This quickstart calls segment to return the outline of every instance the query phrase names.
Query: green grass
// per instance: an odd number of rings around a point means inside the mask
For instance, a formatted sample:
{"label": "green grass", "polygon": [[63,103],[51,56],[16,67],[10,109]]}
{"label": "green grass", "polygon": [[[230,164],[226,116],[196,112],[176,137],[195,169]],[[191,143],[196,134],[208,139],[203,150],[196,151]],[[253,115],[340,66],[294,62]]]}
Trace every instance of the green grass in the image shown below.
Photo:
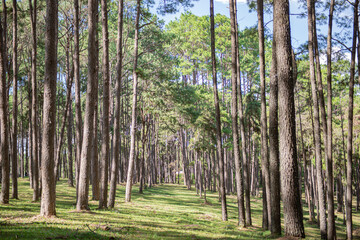
{"label": "green grass", "polygon": [[[204,200],[198,197],[195,190],[188,191],[183,185],[172,185],[168,184],[160,185],[145,190],[143,195],[138,193],[138,186],[133,187],[132,203],[124,203],[124,186],[118,186],[115,209],[109,210],[97,210],[98,201],[89,201],[91,212],[75,212],[75,188],[68,187],[65,180],[59,181],[57,185],[57,200],[56,205],[57,217],[48,219],[39,217],[40,207],[40,202],[31,203],[32,191],[29,187],[28,179],[19,179],[19,194],[20,200],[11,199],[10,204],[6,205],[0,205],[0,239],[264,239],[271,238],[269,231],[263,231],[261,227],[262,219],[262,200],[258,198],[252,198],[252,214],[253,226],[243,229],[237,227],[237,217],[236,196],[228,196],[228,204],[229,222],[221,222],[221,207],[217,199],[218,193],[207,193],[208,204],[204,204]],[[307,208],[304,208],[305,228],[307,239],[320,239],[319,230],[316,224],[308,223],[308,215]],[[342,224],[342,213],[337,213],[338,218],[336,223],[338,239],[345,239],[345,228]],[[359,213],[354,213],[354,229],[359,228],[360,218]]]}

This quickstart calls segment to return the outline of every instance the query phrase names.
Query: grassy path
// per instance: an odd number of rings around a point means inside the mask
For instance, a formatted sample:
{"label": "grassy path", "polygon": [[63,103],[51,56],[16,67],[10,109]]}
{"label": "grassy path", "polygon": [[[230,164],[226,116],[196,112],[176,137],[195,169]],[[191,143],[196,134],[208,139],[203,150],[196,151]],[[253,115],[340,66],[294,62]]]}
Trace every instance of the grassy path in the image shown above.
{"label": "grassy path", "polygon": [[[261,230],[262,218],[262,199],[253,197],[252,204],[253,226],[245,229],[237,228],[237,219],[236,196],[228,196],[229,222],[221,222],[221,207],[217,200],[217,193],[207,193],[208,204],[204,204],[204,200],[199,198],[194,190],[190,191],[180,185],[161,185],[145,190],[143,194],[138,194],[137,185],[133,189],[132,203],[124,203],[124,186],[118,186],[116,205],[113,210],[97,210],[98,201],[90,201],[91,212],[85,213],[75,212],[75,189],[68,187],[65,180],[61,180],[57,186],[57,218],[45,219],[38,216],[40,209],[39,202],[34,203],[30,202],[32,192],[29,188],[28,180],[19,180],[19,194],[20,200],[12,200],[10,205],[0,205],[0,239],[265,239],[270,238],[270,232]],[[307,223],[307,208],[305,208],[305,228],[307,239],[320,239],[319,231],[316,224]],[[345,229],[342,224],[342,214],[337,212],[338,219],[336,220],[338,239],[345,239]],[[360,222],[360,213],[354,213],[354,229],[358,229]]]}

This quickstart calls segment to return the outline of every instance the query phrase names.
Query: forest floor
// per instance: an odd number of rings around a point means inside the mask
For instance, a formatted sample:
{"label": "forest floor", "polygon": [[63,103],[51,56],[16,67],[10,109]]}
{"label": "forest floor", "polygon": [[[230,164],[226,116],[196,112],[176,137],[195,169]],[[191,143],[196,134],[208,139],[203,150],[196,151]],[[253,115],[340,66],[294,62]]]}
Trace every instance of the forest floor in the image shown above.
{"label": "forest floor", "polygon": [[[138,194],[138,185],[133,186],[132,203],[124,203],[124,186],[118,186],[115,209],[109,210],[97,210],[98,201],[89,201],[91,212],[75,212],[75,188],[68,187],[67,182],[63,180],[59,181],[56,188],[57,194],[56,208],[57,217],[46,219],[38,216],[40,211],[40,202],[31,202],[32,191],[29,187],[28,179],[19,179],[19,200],[13,200],[7,205],[0,205],[0,239],[272,239],[270,232],[262,230],[262,199],[257,197],[251,200],[253,226],[243,229],[237,227],[237,215],[236,196],[228,196],[228,206],[229,222],[221,222],[221,206],[218,201],[218,193],[207,192],[207,203],[197,195],[195,190],[188,190],[182,185],[163,184],[144,190],[143,194]],[[308,222],[308,214],[306,206],[304,211],[306,239],[320,239],[320,232],[316,224]],[[336,224],[338,239],[345,239],[345,227],[343,223],[343,213],[337,213]],[[360,239],[360,213],[353,213],[354,227],[354,237]]]}

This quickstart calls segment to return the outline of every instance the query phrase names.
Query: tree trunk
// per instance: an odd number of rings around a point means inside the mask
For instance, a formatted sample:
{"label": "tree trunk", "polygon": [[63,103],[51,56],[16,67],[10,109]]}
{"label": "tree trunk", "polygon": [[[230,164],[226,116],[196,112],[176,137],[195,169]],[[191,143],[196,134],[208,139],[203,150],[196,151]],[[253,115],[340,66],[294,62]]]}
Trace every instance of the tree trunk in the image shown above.
{"label": "tree trunk", "polygon": [[110,153],[109,152],[110,148],[109,143],[110,136],[109,131],[109,109],[110,103],[109,94],[110,90],[109,65],[109,41],[108,37],[107,0],[101,0],[102,24],[103,48],[103,111],[103,117],[102,140],[101,151],[100,174],[100,195],[99,208],[103,208],[107,207],[108,178],[108,165]]}
{"label": "tree trunk", "polygon": [[115,85],[116,97],[115,108],[114,137],[113,142],[114,148],[113,155],[112,160],[113,158],[111,169],[111,178],[110,185],[109,202],[108,207],[112,208],[114,207],[116,191],[116,185],[118,173],[118,167],[120,159],[120,150],[121,146],[120,131],[120,126],[121,122],[120,121],[121,117],[120,112],[121,104],[120,100],[121,96],[121,87],[122,63],[122,43],[123,21],[123,9],[124,7],[123,0],[119,0],[118,15],[118,24],[117,47],[117,52],[116,75],[116,81]]}
{"label": "tree trunk", "polygon": [[4,46],[3,36],[4,32],[3,26],[0,17],[0,79],[1,77],[0,86],[0,140],[1,138],[0,145],[0,152],[1,174],[1,187],[0,202],[3,204],[9,204],[10,173],[9,154],[8,135],[9,133],[7,117],[8,115],[8,107],[7,88],[5,64],[5,56],[6,46]]}
{"label": "tree trunk", "polygon": [[38,142],[37,105],[37,84],[36,71],[37,45],[36,32],[37,10],[37,0],[34,0],[34,6],[32,6],[31,0],[29,0],[30,12],[31,19],[32,39],[32,54],[31,59],[32,63],[31,74],[31,90],[32,98],[31,108],[32,136],[32,145],[31,143],[32,149],[31,158],[32,162],[31,167],[32,175],[33,197],[33,201],[38,201],[40,196],[39,181],[39,171],[38,148]]}
{"label": "tree trunk", "polygon": [[[238,53],[236,44],[237,44],[236,38],[237,32],[236,14],[235,7],[236,2],[234,0],[230,0],[230,8],[231,30],[231,60],[232,58],[231,71],[232,94],[231,103],[232,127],[233,137],[233,141],[234,149],[233,147],[236,175],[237,194],[238,210],[238,215],[239,219],[238,224],[239,226],[246,227],[246,223],[244,201],[244,189],[243,180],[241,172],[242,165],[240,159],[240,153],[238,132],[238,103],[237,98],[238,94],[237,81],[238,72],[237,63]],[[221,175],[223,170],[221,164],[219,164],[220,178],[220,188],[221,186]]]}
{"label": "tree trunk", "polygon": [[[318,94],[318,90],[316,84],[315,72],[314,53],[314,44],[313,40],[314,32],[314,25],[312,16],[314,11],[313,4],[313,0],[307,0],[308,12],[308,28],[309,42],[308,46],[309,50],[310,70],[310,77],[312,92],[312,96],[314,111],[314,122],[315,144],[315,153],[317,176],[317,180],[319,203],[319,216],[320,224],[321,238],[323,239],[327,237],[326,222],[326,211],[325,200],[324,185],[322,173],[322,164],[321,143],[320,122],[319,115],[320,117]],[[321,82],[321,79],[317,80]]]}
{"label": "tree trunk", "polygon": [[297,237],[305,237],[305,233],[303,223],[303,217],[301,205],[301,198],[299,194],[298,168],[296,142],[295,108],[294,99],[294,82],[292,68],[291,44],[290,33],[289,6],[288,0],[278,0],[274,2],[274,19],[276,18],[276,25],[274,25],[276,29],[274,38],[276,42],[277,67],[279,91],[280,146],[281,152],[280,151],[281,179],[282,197],[284,205],[284,223],[285,235]]}
{"label": "tree trunk", "polygon": [[235,19],[235,23],[236,27],[235,28],[236,56],[237,78],[237,89],[238,103],[237,105],[238,109],[239,121],[239,125],[238,130],[241,136],[241,141],[239,144],[239,149],[242,154],[243,182],[244,186],[246,211],[245,221],[247,226],[251,226],[252,224],[251,216],[250,195],[250,186],[249,188],[250,177],[248,163],[248,159],[249,153],[247,153],[248,149],[248,143],[246,137],[245,128],[245,124],[244,120],[242,95],[241,82],[240,59],[240,53],[238,47],[239,40],[238,39],[238,31],[237,14],[236,16],[237,10],[237,5],[235,0],[234,5]]}
{"label": "tree trunk", "polygon": [[127,178],[125,198],[125,202],[131,202],[131,196],[132,182],[134,165],[135,153],[135,145],[136,121],[137,99],[137,93],[138,77],[137,73],[138,53],[139,28],[139,23],[141,7],[141,0],[137,0],[137,10],[135,24],[135,29],[134,48],[134,52],[133,75],[133,90],[132,113],[132,117],[130,134],[131,136],[130,151],[128,171]]}
{"label": "tree trunk", "polygon": [[[270,197],[271,209],[271,224],[270,229],[272,234],[277,235],[281,235],[281,225],[280,202],[280,166],[279,151],[278,108],[278,82],[277,59],[277,43],[274,37],[272,45],[272,61],[270,81],[269,111],[269,161],[270,183],[271,199]],[[274,12],[274,27],[277,23],[277,19]],[[273,35],[276,35],[277,28],[275,26],[273,29]]]}
{"label": "tree trunk", "polygon": [[81,86],[80,81],[80,63],[79,56],[80,58],[79,47],[79,20],[80,16],[79,7],[79,0],[74,0],[74,12],[75,10],[74,19],[74,54],[73,58],[74,64],[74,70],[75,92],[75,128],[76,126],[75,132],[76,152],[75,156],[76,156],[75,162],[76,166],[75,165],[76,191],[76,199],[78,199],[78,195],[79,177],[81,157],[82,143],[82,126],[81,107],[81,103],[80,90]]}
{"label": "tree trunk", "polygon": [[271,229],[271,192],[270,183],[269,166],[268,145],[267,122],[266,101],[266,97],[265,90],[266,92],[265,73],[265,54],[264,35],[263,4],[263,0],[257,0],[258,29],[259,39],[260,78],[261,84],[261,145],[261,154],[262,170],[264,177],[265,181],[265,185],[267,190],[266,195],[267,212],[268,216],[268,229]]}
{"label": "tree trunk", "polygon": [[354,6],[354,17],[353,34],[353,38],[351,56],[350,74],[349,91],[348,124],[347,154],[346,175],[346,199],[345,203],[346,207],[346,227],[347,239],[352,239],[352,230],[353,226],[352,221],[352,169],[353,147],[353,117],[354,95],[354,89],[355,67],[355,59],[356,47],[358,28],[358,10],[359,0],[356,0]]}
{"label": "tree trunk", "polygon": [[56,215],[55,207],[56,195],[56,183],[54,173],[54,147],[55,145],[54,138],[56,127],[56,94],[57,72],[57,38],[58,4],[56,0],[47,0],[46,20],[45,49],[45,71],[43,115],[42,154],[41,166],[42,172],[42,193],[40,215],[43,216],[48,217]]}
{"label": "tree trunk", "polygon": [[13,98],[13,121],[12,126],[13,124],[12,135],[12,190],[12,198],[18,199],[18,186],[17,182],[18,174],[18,162],[17,139],[17,116],[18,108],[17,79],[18,75],[17,60],[17,4],[16,0],[13,0],[13,60]]}
{"label": "tree trunk", "polygon": [[[214,6],[213,0],[210,0],[210,7],[211,39],[211,54],[213,83],[214,99],[216,119],[216,130],[217,150],[219,158],[219,163],[221,171],[220,172],[220,190],[222,210],[222,220],[226,222],[228,218],[227,213],[227,209],[225,189],[224,180],[224,151],[222,145],[222,141],[220,111],[218,92],[217,85],[217,71],[216,66],[215,43],[215,35],[214,12]],[[239,194],[242,191],[239,191],[238,196],[238,206],[240,210],[240,204],[239,206],[240,201]]]}
{"label": "tree trunk", "polygon": [[88,81],[85,111],[84,129],[84,133],[80,161],[81,161],[80,166],[79,179],[78,196],[76,209],[79,211],[88,209],[89,176],[90,164],[90,158],[92,149],[92,145],[94,134],[94,121],[95,107],[97,99],[97,91],[98,93],[97,85],[96,66],[97,62],[96,57],[97,57],[96,50],[96,29],[97,27],[96,16],[98,8],[98,0],[88,0],[88,29],[89,33],[88,38]]}
{"label": "tree trunk", "polygon": [[327,169],[326,173],[327,179],[327,190],[328,212],[328,223],[327,236],[329,240],[336,239],[336,232],[334,210],[334,180],[333,171],[332,148],[333,150],[332,141],[332,83],[331,60],[332,42],[331,44],[333,15],[335,0],[331,0],[330,4],[329,17],[328,29],[327,44],[327,115],[328,113],[327,120],[327,153],[326,151],[327,159]]}

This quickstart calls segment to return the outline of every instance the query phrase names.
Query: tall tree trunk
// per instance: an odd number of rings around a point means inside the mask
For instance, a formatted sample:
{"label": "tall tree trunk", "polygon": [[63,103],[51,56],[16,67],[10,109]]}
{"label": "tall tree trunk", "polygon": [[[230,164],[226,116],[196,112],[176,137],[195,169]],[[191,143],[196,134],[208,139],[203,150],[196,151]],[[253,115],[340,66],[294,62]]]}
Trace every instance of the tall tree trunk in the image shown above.
{"label": "tall tree trunk", "polygon": [[329,240],[336,239],[336,232],[334,210],[334,180],[333,171],[332,148],[333,150],[332,141],[332,81],[331,58],[332,44],[331,40],[332,36],[332,29],[333,15],[335,0],[331,0],[330,4],[329,17],[328,29],[327,44],[327,144],[327,153],[326,151],[327,159],[327,169],[326,173],[327,179],[327,192],[328,214],[328,223],[327,236]]}
{"label": "tall tree trunk", "polygon": [[261,152],[262,172],[266,182],[262,184],[266,187],[266,199],[268,219],[268,228],[271,229],[271,192],[270,183],[269,166],[268,143],[267,125],[266,98],[265,89],[266,91],[265,74],[265,52],[264,35],[263,4],[263,0],[257,0],[258,29],[259,39],[260,78],[261,83]]}
{"label": "tall tree trunk", "polygon": [[[215,35],[214,12],[214,5],[213,0],[210,0],[210,21],[211,25],[210,29],[211,33],[211,53],[212,69],[213,83],[214,99],[216,119],[216,128],[217,150],[219,158],[219,164],[221,169],[220,176],[220,191],[222,210],[222,220],[226,222],[228,218],[227,215],[227,209],[225,189],[224,180],[224,151],[222,145],[221,122],[220,110],[218,93],[217,84],[217,71],[216,66],[215,43]],[[241,191],[239,182],[237,182],[238,190],[237,198],[238,204],[238,208],[241,209],[240,204],[240,195]],[[240,218],[240,210],[239,212],[239,220]],[[238,181],[238,175],[237,178]],[[240,177],[239,180],[240,182]],[[240,220],[239,223],[240,225]]]}
{"label": "tall tree trunk", "polygon": [[[308,31],[309,45],[308,43],[310,66],[310,77],[312,92],[312,96],[314,111],[314,122],[315,144],[315,153],[317,176],[318,195],[319,201],[319,216],[320,224],[321,238],[323,239],[327,237],[326,222],[326,209],[325,200],[324,185],[322,173],[322,167],[321,144],[320,121],[319,116],[320,116],[318,95],[318,91],[316,83],[315,71],[314,54],[314,43],[313,39],[314,33],[314,25],[312,16],[314,11],[313,4],[313,0],[307,0],[308,14]],[[317,80],[321,82],[321,79]]]}
{"label": "tall tree trunk", "polygon": [[18,89],[17,80],[18,75],[17,58],[17,4],[16,0],[13,0],[13,60],[13,98],[13,121],[12,126],[13,124],[12,135],[12,190],[12,198],[18,199],[18,186],[17,182],[18,174],[18,162],[17,139],[17,120],[18,104],[17,87]]}
{"label": "tall tree trunk", "polygon": [[54,173],[54,155],[55,145],[54,138],[56,127],[56,94],[57,72],[57,38],[58,4],[57,0],[46,0],[46,23],[45,46],[45,66],[44,99],[43,112],[42,157],[41,163],[42,175],[42,193],[40,215],[43,216],[48,217],[56,215],[55,205],[56,197],[56,183]]}
{"label": "tall tree trunk", "polygon": [[120,153],[121,143],[120,139],[121,109],[121,100],[120,102],[121,94],[121,90],[122,60],[123,56],[122,51],[122,43],[123,21],[123,11],[124,5],[123,0],[119,0],[118,15],[117,52],[116,75],[115,91],[116,93],[115,111],[114,134],[113,142],[114,147],[112,160],[111,173],[110,189],[109,198],[109,202],[108,207],[112,208],[114,207],[116,191],[116,184],[118,176],[118,167],[120,160]]}
{"label": "tall tree trunk", "polygon": [[137,99],[137,93],[138,77],[137,73],[138,53],[139,26],[140,13],[141,9],[141,0],[137,0],[137,10],[135,24],[135,31],[134,48],[134,52],[133,75],[133,90],[132,113],[132,117],[130,135],[131,135],[130,152],[127,179],[126,187],[125,202],[131,202],[131,194],[134,163],[135,155],[135,139],[136,127],[135,129],[136,121]]}
{"label": "tall tree trunk", "polygon": [[[270,197],[271,209],[271,224],[270,229],[272,234],[277,235],[281,235],[281,225],[280,202],[280,165],[279,150],[278,109],[278,82],[277,59],[277,43],[275,37],[274,37],[272,45],[272,61],[270,81],[269,111],[269,161],[270,183],[271,199]],[[276,17],[276,13],[274,9],[274,26],[278,25],[278,20]],[[273,29],[273,35],[276,35],[277,28],[275,27]]]}
{"label": "tall tree trunk", "polygon": [[[96,94],[96,99],[94,107],[95,110],[94,115],[93,128],[94,136],[92,140],[92,147],[90,158],[91,158],[90,163],[91,161],[90,172],[91,170],[90,177],[90,182],[92,185],[92,200],[99,200],[100,191],[99,184],[100,186],[99,179],[99,169],[98,138],[99,134],[98,133],[99,111],[100,109],[100,116],[102,111],[101,104],[99,109],[99,94]],[[96,49],[95,53],[96,57],[95,56],[96,62],[96,70],[95,74],[96,78],[95,83],[96,81],[96,89],[98,89],[98,85],[99,79],[98,80],[99,72],[99,33],[96,26],[96,44],[95,42]],[[97,25],[99,21],[99,12],[97,11],[95,21]],[[100,2],[98,1],[97,5]]]}
{"label": "tall tree trunk", "polygon": [[[238,53],[236,45],[237,43],[236,39],[237,31],[236,15],[235,6],[236,2],[234,0],[230,0],[230,8],[231,30],[231,67],[231,76],[232,90],[231,107],[232,123],[233,141],[234,149],[233,147],[235,165],[237,189],[238,213],[239,218],[238,225],[246,228],[246,222],[244,202],[244,191],[243,178],[241,172],[242,166],[240,159],[239,139],[238,134],[238,103],[237,99],[238,95],[237,80],[238,73],[237,62]],[[220,178],[223,170],[221,164],[219,164]],[[220,189],[221,187],[221,177],[220,179]]]}
{"label": "tall tree trunk", "polygon": [[0,153],[1,173],[1,187],[0,202],[3,204],[9,204],[10,173],[9,154],[8,135],[9,134],[8,127],[8,123],[7,119],[8,113],[8,108],[7,87],[5,65],[5,52],[6,48],[4,45],[3,37],[4,31],[0,17],[0,79],[1,77],[0,86],[0,140],[1,138],[0,145]]}
{"label": "tall tree trunk", "polygon": [[357,38],[358,28],[358,10],[359,0],[356,0],[354,6],[354,13],[353,34],[353,38],[351,56],[350,74],[349,91],[348,124],[347,154],[346,175],[346,199],[345,203],[346,207],[346,227],[347,239],[352,239],[352,230],[353,226],[352,221],[352,169],[353,147],[353,122],[354,90],[355,66],[355,58]]}
{"label": "tall tree trunk", "polygon": [[32,149],[31,158],[32,162],[31,167],[32,175],[33,197],[33,201],[38,201],[40,196],[39,177],[39,171],[38,148],[38,141],[37,106],[37,86],[36,69],[37,45],[36,32],[37,10],[37,0],[34,0],[34,5],[32,6],[31,0],[29,0],[30,12],[31,21],[32,39],[32,51],[31,62],[32,60],[31,69],[31,90],[32,98],[31,108],[32,136],[32,145],[31,143]]}
{"label": "tall tree trunk", "polygon": [[241,141],[239,145],[239,149],[242,155],[243,180],[245,196],[245,202],[246,208],[245,217],[246,225],[251,227],[252,223],[251,216],[250,193],[250,178],[248,162],[248,158],[250,150],[248,154],[248,142],[246,138],[245,127],[243,108],[242,94],[241,83],[240,59],[240,53],[238,47],[239,40],[238,39],[238,35],[237,10],[237,5],[235,0],[234,3],[234,13],[236,27],[235,28],[236,55],[237,79],[237,91],[238,101],[237,108],[238,106],[239,125],[238,130],[241,137]]}
{"label": "tall tree trunk", "polygon": [[80,81],[80,63],[79,56],[80,58],[79,41],[79,20],[80,16],[79,7],[79,0],[74,0],[74,12],[75,10],[74,17],[74,54],[73,58],[74,64],[74,70],[75,92],[75,125],[76,129],[75,130],[76,154],[75,164],[76,164],[75,168],[76,188],[76,196],[78,196],[79,177],[81,157],[82,143],[82,126],[81,107],[81,103],[80,90],[81,86]]}
{"label": "tall tree trunk", "polygon": [[305,237],[301,204],[301,198],[299,194],[298,168],[296,142],[295,108],[294,99],[294,82],[292,68],[291,44],[290,31],[289,8],[289,4],[288,0],[276,0],[274,3],[274,18],[277,18],[275,28],[276,28],[275,35],[277,59],[277,68],[279,89],[279,93],[280,145],[281,152],[280,153],[281,179],[282,197],[284,205],[284,222],[285,236]]}
{"label": "tall tree trunk", "polygon": [[97,63],[96,56],[97,58],[96,49],[96,31],[97,25],[96,16],[98,8],[98,0],[88,0],[88,29],[89,33],[88,38],[88,79],[86,101],[85,111],[84,128],[84,133],[81,150],[79,179],[78,196],[76,208],[78,211],[90,209],[88,207],[89,180],[90,164],[92,145],[94,134],[94,121],[95,107],[97,99],[97,91],[98,93],[97,84],[96,67]]}
{"label": "tall tree trunk", "polygon": [[103,111],[103,125],[101,153],[100,172],[100,195],[99,208],[103,208],[107,207],[108,176],[109,149],[110,151],[109,142],[110,137],[109,130],[109,109],[110,103],[109,94],[110,90],[109,65],[109,48],[108,29],[107,6],[107,0],[101,0],[102,24],[103,48]]}

